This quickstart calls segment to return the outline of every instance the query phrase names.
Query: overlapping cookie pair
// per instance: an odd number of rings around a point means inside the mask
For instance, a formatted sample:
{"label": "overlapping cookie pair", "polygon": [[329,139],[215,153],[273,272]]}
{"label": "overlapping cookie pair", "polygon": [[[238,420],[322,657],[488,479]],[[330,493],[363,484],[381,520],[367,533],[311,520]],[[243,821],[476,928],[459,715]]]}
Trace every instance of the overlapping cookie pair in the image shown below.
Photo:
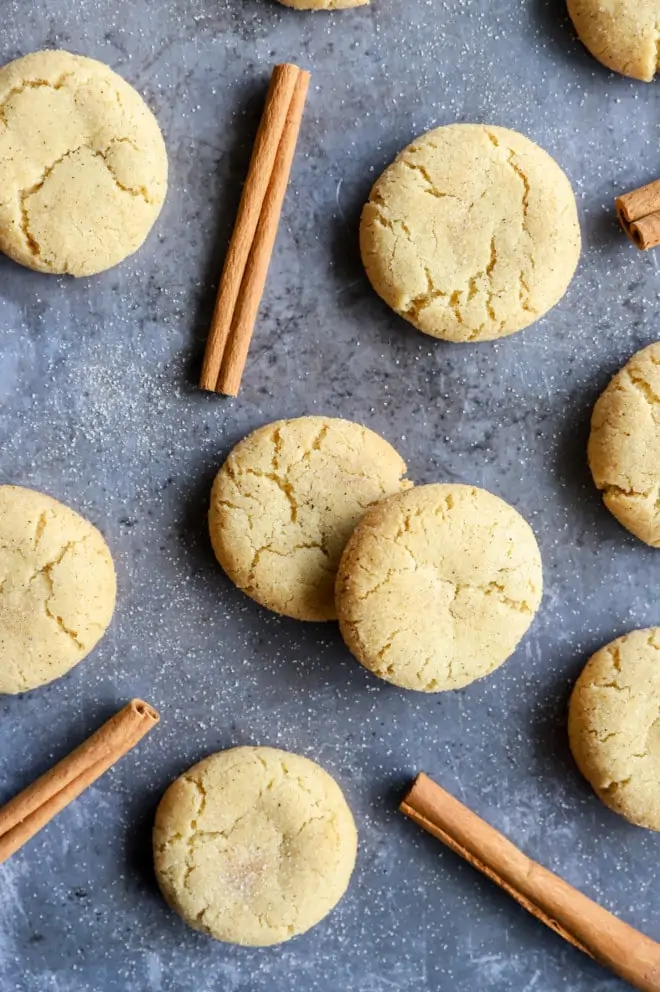
{"label": "overlapping cookie pair", "polygon": [[457,689],[493,671],[510,656],[530,625],[542,598],[542,569],[540,553],[530,526],[508,503],[479,488],[445,483],[414,487],[405,478],[406,466],[396,451],[373,431],[343,419],[305,417],[268,424],[236,445],[217,475],[212,489],[209,524],[216,557],[232,581],[250,597],[271,610],[301,620],[338,620],[344,639],[355,657],[376,675],[403,688],[429,692]]}

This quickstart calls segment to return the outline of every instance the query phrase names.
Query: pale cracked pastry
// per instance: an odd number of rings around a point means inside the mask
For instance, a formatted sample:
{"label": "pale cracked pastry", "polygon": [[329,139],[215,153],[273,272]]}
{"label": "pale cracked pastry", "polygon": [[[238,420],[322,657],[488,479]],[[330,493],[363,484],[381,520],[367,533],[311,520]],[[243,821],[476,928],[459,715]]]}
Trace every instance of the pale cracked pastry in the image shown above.
{"label": "pale cracked pastry", "polygon": [[634,355],[609,384],[596,403],[593,411],[588,449],[589,465],[597,488],[602,491],[605,505],[621,524],[641,540],[654,547],[660,547],[660,343],[654,343]]}
{"label": "pale cracked pastry", "polygon": [[251,434],[235,447],[217,475],[212,490],[209,517],[210,534],[216,557],[231,580],[250,597],[271,610],[300,620],[321,621],[335,619],[334,586],[336,571],[343,548],[360,517],[371,503],[412,486],[403,477],[407,467],[395,450],[381,437],[360,425],[339,418],[305,417],[268,424]]}
{"label": "pale cracked pastry", "polygon": [[156,814],[153,840],[156,875],[166,901],[189,925],[221,941],[250,946],[265,946],[283,942],[315,926],[335,907],[347,889],[356,860],[357,834],[353,816],[336,781],[319,766],[304,757],[268,747],[239,747],[211,755],[176,780],[164,794]]}
{"label": "pale cracked pastry", "polygon": [[569,734],[571,749],[580,770],[604,804],[636,825],[660,831],[660,627],[631,632],[603,647],[591,657],[575,685],[569,706]]}
{"label": "pale cracked pastry", "polygon": [[457,689],[491,673],[511,655],[533,620],[542,597],[542,569],[540,553],[531,528],[515,509],[487,491],[464,485],[438,484],[422,486],[374,505],[362,518],[346,547],[338,571],[336,591],[337,609],[342,635],[355,657],[376,675],[406,689],[432,692]]}
{"label": "pale cracked pastry", "polygon": [[112,617],[116,595],[116,578],[111,554],[100,532],[90,523],[70,508],[37,491],[3,484],[0,488],[0,693],[14,694],[36,688],[62,676],[77,664],[93,649],[104,633]]}
{"label": "pale cracked pastry", "polygon": [[432,129],[403,150],[374,185],[362,215],[360,234],[362,259],[373,288],[394,310],[425,334],[455,342],[483,341],[507,336],[535,322],[562,298],[571,280],[579,260],[581,239],[574,194],[567,176],[547,153],[521,134],[496,126],[458,124]]}
{"label": "pale cracked pastry", "polygon": [[116,265],[142,245],[161,210],[167,187],[167,155],[158,123],[136,90],[102,63],[62,51],[41,51],[26,56],[0,68],[0,249],[16,261],[40,272],[88,276]]}
{"label": "pale cracked pastry", "polygon": [[568,9],[580,39],[593,56],[606,66],[622,74],[647,82],[652,81],[657,71],[659,59],[660,25],[660,0],[568,0]]}
{"label": "pale cracked pastry", "polygon": [[280,3],[289,7],[301,10],[320,10],[331,11],[352,8],[369,4],[371,0],[279,0]]}

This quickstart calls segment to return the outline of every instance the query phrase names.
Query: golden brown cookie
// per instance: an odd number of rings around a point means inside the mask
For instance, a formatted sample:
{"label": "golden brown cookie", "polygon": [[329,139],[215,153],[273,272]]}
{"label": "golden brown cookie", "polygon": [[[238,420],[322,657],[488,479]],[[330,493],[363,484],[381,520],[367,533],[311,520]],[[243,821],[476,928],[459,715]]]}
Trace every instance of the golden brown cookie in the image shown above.
{"label": "golden brown cookie", "polygon": [[142,245],[161,210],[167,187],[167,155],[158,123],[138,93],[128,83],[100,62],[61,51],[40,51],[17,60],[0,69],[0,249],[21,264],[42,272],[88,276],[116,265]]}
{"label": "golden brown cookie", "polygon": [[571,696],[569,712],[569,735],[571,748],[578,767],[603,803],[638,826],[660,831],[660,628],[632,631],[600,649],[592,656],[580,676]]}
{"label": "golden brown cookie", "polygon": [[401,687],[429,692],[457,689],[494,671],[511,655],[531,623],[542,599],[542,570],[540,553],[531,528],[511,506],[492,494],[475,487],[439,484],[422,486],[374,505],[363,517],[344,550],[337,576],[336,599],[341,632],[348,646],[359,661],[378,676]]}
{"label": "golden brown cookie", "polygon": [[510,335],[536,321],[560,300],[572,279],[580,254],[581,238],[574,195],[567,176],[547,153],[521,134],[496,126],[457,124],[434,129],[418,138],[398,156],[375,184],[362,214],[360,235],[362,258],[373,288],[394,310],[425,334],[455,342],[484,341]]}
{"label": "golden brown cookie", "polygon": [[641,540],[654,547],[660,547],[660,343],[654,343],[633,356],[620,372],[616,374],[596,403],[593,411],[588,449],[588,459],[596,487],[603,492],[603,501],[612,514],[630,531]]}
{"label": "golden brown cookie", "polygon": [[329,620],[335,618],[334,585],[337,566],[344,547],[357,521],[371,503],[411,486],[403,477],[407,467],[395,450],[377,434],[351,421],[319,417],[305,417],[272,423],[254,432],[236,446],[219,472],[212,488],[209,522],[211,539],[217,559],[233,582],[249,596],[275,612],[303,620]]}
{"label": "golden brown cookie", "polygon": [[91,651],[103,635],[112,617],[116,595],[116,581],[113,561],[104,539],[95,527],[68,507],[35,490],[0,485],[0,693],[20,693],[43,685],[65,674]]}
{"label": "golden brown cookie", "polygon": [[265,946],[283,942],[315,926],[335,907],[347,889],[356,859],[357,833],[351,812],[336,781],[311,760],[284,751],[262,747],[239,747],[209,756],[174,782],[165,794],[157,810],[153,842],[157,878],[165,898],[189,925],[221,941],[252,946]]}
{"label": "golden brown cookie", "polygon": [[568,0],[568,9],[581,40],[591,53],[606,66],[622,74],[648,82],[653,81],[658,65],[658,43],[660,36],[660,0]]}

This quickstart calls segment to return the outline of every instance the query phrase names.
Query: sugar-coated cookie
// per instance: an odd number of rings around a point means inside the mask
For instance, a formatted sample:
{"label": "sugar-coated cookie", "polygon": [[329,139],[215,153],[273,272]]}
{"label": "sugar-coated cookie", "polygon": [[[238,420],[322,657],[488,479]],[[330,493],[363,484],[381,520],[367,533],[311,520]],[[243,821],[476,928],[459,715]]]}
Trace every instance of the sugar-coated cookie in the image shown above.
{"label": "sugar-coated cookie", "polygon": [[19,263],[41,272],[88,276],[116,265],[142,245],[160,212],[167,188],[167,154],[157,121],[138,93],[124,80],[100,62],[61,51],[39,51],[10,63],[0,70],[0,249]]}
{"label": "sugar-coated cookie", "polygon": [[519,133],[495,126],[459,124],[441,127],[422,135],[402,152],[375,183],[362,215],[360,234],[362,259],[373,288],[394,310],[425,334],[455,342],[474,342],[499,338],[522,329],[537,320],[560,300],[572,279],[580,254],[581,239],[574,194],[566,176],[548,153]]}
{"label": "sugar-coated cookie", "polygon": [[579,36],[591,54],[606,66],[624,75],[648,82],[653,81],[658,65],[658,43],[660,19],[660,0],[568,0],[568,9]]}
{"label": "sugar-coated cookie", "polygon": [[514,508],[486,491],[468,485],[424,485],[375,505],[361,519],[343,554],[337,576],[337,610],[343,638],[357,659],[379,677],[405,688],[429,692],[457,689],[492,672],[511,655],[533,620],[542,598],[542,570],[540,554],[532,529]]}
{"label": "sugar-coated cookie", "polygon": [[104,539],[95,527],[70,508],[39,492],[4,484],[0,489],[0,693],[16,694],[41,686],[65,674],[88,654],[102,637],[112,617],[116,595],[116,579],[112,558]]}
{"label": "sugar-coated cookie", "polygon": [[221,941],[252,946],[265,946],[283,942],[312,928],[334,908],[347,889],[356,859],[357,833],[352,814],[337,783],[322,768],[304,757],[267,747],[239,747],[209,756],[174,782],[166,792],[157,810],[153,838],[156,875],[166,900],[188,924]]}
{"label": "sugar-coated cookie", "polygon": [[407,467],[399,455],[384,439],[360,425],[346,420],[318,417],[306,417],[269,424],[250,435],[236,446],[214,480],[209,517],[210,536],[217,559],[233,582],[249,596],[275,612],[303,620],[329,620],[335,618],[334,587],[336,571],[343,548],[360,517],[371,503],[411,486],[403,477]]}
{"label": "sugar-coated cookie", "polygon": [[577,681],[570,700],[569,717],[570,745],[578,767],[603,803],[636,825],[660,831],[660,627],[631,632],[603,647],[592,656]]}
{"label": "sugar-coated cookie", "polygon": [[641,540],[654,547],[660,546],[660,343],[655,343],[635,354],[620,372],[616,374],[598,400],[593,411],[588,449],[589,463],[596,487],[603,492],[603,502],[620,523]]}

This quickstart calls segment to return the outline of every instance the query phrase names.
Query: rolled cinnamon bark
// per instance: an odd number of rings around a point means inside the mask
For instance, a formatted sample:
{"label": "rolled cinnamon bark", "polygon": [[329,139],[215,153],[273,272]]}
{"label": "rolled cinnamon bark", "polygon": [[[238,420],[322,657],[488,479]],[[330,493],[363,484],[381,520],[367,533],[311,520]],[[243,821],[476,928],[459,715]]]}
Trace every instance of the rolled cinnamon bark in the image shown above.
{"label": "rolled cinnamon bark", "polygon": [[565,939],[624,979],[641,992],[660,992],[660,945],[625,923],[561,879],[525,855],[501,834],[422,773],[417,778],[399,807],[402,812],[444,843],[502,888],[526,909]]}
{"label": "rolled cinnamon bark", "polygon": [[645,186],[616,198],[616,205],[617,214],[622,228],[640,250],[648,250],[660,245],[660,179]]}

